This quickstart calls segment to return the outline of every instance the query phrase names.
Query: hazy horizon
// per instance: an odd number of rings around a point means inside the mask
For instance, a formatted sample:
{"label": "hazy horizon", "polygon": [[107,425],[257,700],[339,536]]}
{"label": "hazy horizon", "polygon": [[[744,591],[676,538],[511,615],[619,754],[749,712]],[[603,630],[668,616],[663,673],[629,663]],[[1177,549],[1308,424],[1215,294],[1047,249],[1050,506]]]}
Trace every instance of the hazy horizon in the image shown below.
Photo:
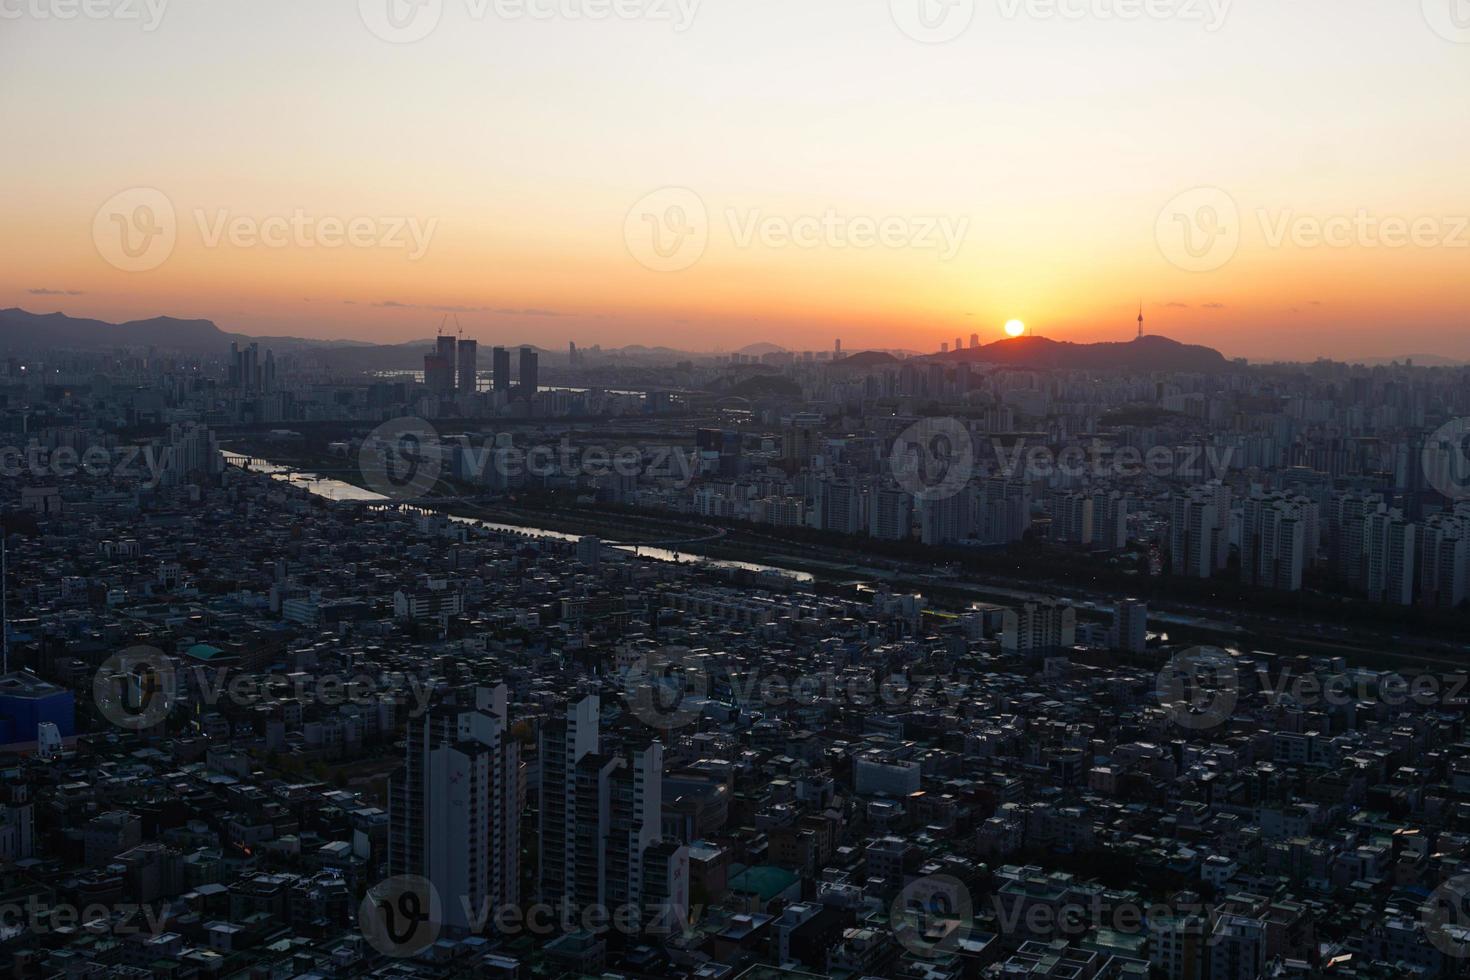
{"label": "hazy horizon", "polygon": [[1253,360],[1438,356],[1470,359],[1470,193],[1458,165],[1470,156],[1470,35],[1439,0],[1397,5],[1317,0],[1259,7],[1214,0],[1158,0],[1131,20],[1110,0],[809,2],[629,0],[600,21],[582,3],[368,0],[304,6],[269,0],[243,8],[129,4],[137,16],[60,18],[32,0],[7,10],[0,46],[0,124],[16,135],[1,198],[10,221],[0,305],[118,321],[163,315],[211,319],[227,332],[395,343],[431,336],[449,310],[481,341],[731,350],[759,340],[795,349],[933,349],[957,336],[993,342],[1013,317],[1057,341],[1129,340],[1142,298],[1149,331]]}

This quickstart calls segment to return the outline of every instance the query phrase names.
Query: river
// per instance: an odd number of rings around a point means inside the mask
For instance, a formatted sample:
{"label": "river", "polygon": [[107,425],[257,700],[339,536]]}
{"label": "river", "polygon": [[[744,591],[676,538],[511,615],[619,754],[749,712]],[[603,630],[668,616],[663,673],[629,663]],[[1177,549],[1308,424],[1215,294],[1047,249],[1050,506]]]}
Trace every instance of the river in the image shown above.
{"label": "river", "polygon": [[[315,495],[331,501],[392,502],[389,497],[344,481],[307,472],[294,471],[283,465],[257,459],[257,465],[245,465],[251,457],[225,451],[221,453],[228,464],[263,474],[299,487]],[[604,548],[634,557],[682,564],[697,563],[716,568],[778,574],[806,584],[816,580],[810,573],[776,566],[730,560],[713,559],[698,555],[661,548],[605,542]],[[579,541],[580,535],[527,525],[501,523],[453,515],[449,515],[452,520],[498,532],[571,542]]]}

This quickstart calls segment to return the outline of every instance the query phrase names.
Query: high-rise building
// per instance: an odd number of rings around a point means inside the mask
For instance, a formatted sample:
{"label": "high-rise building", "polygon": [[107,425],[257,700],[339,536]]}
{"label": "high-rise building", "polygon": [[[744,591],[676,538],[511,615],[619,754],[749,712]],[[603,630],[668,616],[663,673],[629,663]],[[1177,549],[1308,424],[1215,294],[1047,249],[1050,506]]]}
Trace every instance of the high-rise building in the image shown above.
{"label": "high-rise building", "polygon": [[1031,526],[1031,491],[1026,483],[992,476],[980,482],[977,492],[966,494],[973,509],[971,524],[978,542],[985,545],[1005,544],[1021,540]]}
{"label": "high-rise building", "polygon": [[1075,644],[1076,611],[1070,604],[1053,600],[1027,602],[1018,609],[1008,607],[1003,616],[1002,647],[1006,652],[1037,655],[1056,652]]}
{"label": "high-rise building", "polygon": [[964,540],[972,535],[975,492],[967,485],[950,497],[919,498],[917,509],[917,522],[919,526],[921,543],[928,545],[940,545]]}
{"label": "high-rise building", "polygon": [[870,511],[870,535],[878,539],[899,541],[908,540],[911,532],[913,496],[899,487],[880,487],[872,493]]}
{"label": "high-rise building", "polygon": [[1113,628],[1113,644],[1116,649],[1132,653],[1144,653],[1147,647],[1147,623],[1148,609],[1147,604],[1139,600],[1130,598],[1120,600],[1116,603]]}
{"label": "high-rise building", "polygon": [[511,389],[511,362],[509,349],[497,346],[492,349],[492,382],[494,391],[509,393]]}
{"label": "high-rise building", "polygon": [[276,375],[276,368],[273,351],[269,349],[265,352],[265,361],[261,361],[258,343],[252,343],[243,349],[236,343],[232,341],[230,359],[228,367],[228,381],[230,385],[251,393],[257,393],[271,390],[275,387]]}
{"label": "high-rise building", "polygon": [[1366,523],[1366,591],[1371,601],[1409,606],[1413,601],[1416,533],[1415,525],[1406,521],[1400,510],[1381,507],[1378,511],[1368,516]]}
{"label": "high-rise building", "polygon": [[424,364],[424,383],[431,392],[446,395],[454,393],[456,384],[455,366],[456,362],[456,338],[452,336],[438,336],[434,351],[425,355]]}
{"label": "high-rise building", "polygon": [[509,733],[505,686],[475,689],[473,707],[452,702],[441,704],[409,723],[405,763],[390,779],[388,856],[391,875],[419,875],[432,883],[442,899],[443,926],[452,932],[467,933],[475,920],[520,901],[520,816],[524,800],[524,773],[519,756],[519,744]]}
{"label": "high-rise building", "polygon": [[1462,519],[1444,514],[1434,514],[1419,525],[1419,538],[1416,550],[1416,564],[1419,568],[1420,596],[1426,604],[1443,608],[1457,608],[1470,598],[1470,527]]}
{"label": "high-rise building", "polygon": [[1048,507],[1052,520],[1052,539],[1088,546],[1094,542],[1096,521],[1094,497],[1090,494],[1079,492],[1068,493],[1054,492]]}
{"label": "high-rise building", "polygon": [[1175,574],[1207,579],[1227,564],[1229,549],[1230,489],[1216,480],[1178,493],[1173,499],[1171,510],[1170,537],[1172,567]]}
{"label": "high-rise building", "polygon": [[476,340],[459,339],[457,346],[457,361],[458,391],[462,394],[475,394],[478,389],[478,344]]}
{"label": "high-rise building", "polygon": [[858,534],[863,528],[862,499],[859,489],[854,483],[844,480],[823,480],[815,495],[816,508],[814,518],[819,529],[845,534]]}
{"label": "high-rise building", "polygon": [[1094,544],[1109,551],[1127,547],[1129,505],[1127,496],[1120,491],[1093,491],[1093,510]]}
{"label": "high-rise building", "polygon": [[657,741],[616,754],[599,751],[598,698],[591,695],[569,706],[564,717],[543,725],[540,743],[541,775],[538,795],[541,807],[539,898],[575,913],[590,907],[633,910],[644,924],[656,919],[669,923],[683,923],[687,916],[687,890],[679,884],[688,880],[688,849],[661,838],[663,749]]}
{"label": "high-rise building", "polygon": [[1376,494],[1347,493],[1333,502],[1330,532],[1330,549],[1335,572],[1339,580],[1350,589],[1365,590],[1367,585],[1365,557],[1367,550],[1367,518],[1385,504],[1383,498]]}
{"label": "high-rise building", "polygon": [[1240,549],[1241,579],[1245,584],[1286,591],[1301,590],[1311,530],[1316,522],[1308,518],[1315,515],[1316,505],[1307,498],[1280,493],[1264,494],[1257,492],[1243,501]]}
{"label": "high-rise building", "polygon": [[537,352],[529,346],[525,346],[520,349],[519,364],[519,393],[522,398],[529,400],[535,397],[539,387],[538,376],[538,365],[539,357]]}

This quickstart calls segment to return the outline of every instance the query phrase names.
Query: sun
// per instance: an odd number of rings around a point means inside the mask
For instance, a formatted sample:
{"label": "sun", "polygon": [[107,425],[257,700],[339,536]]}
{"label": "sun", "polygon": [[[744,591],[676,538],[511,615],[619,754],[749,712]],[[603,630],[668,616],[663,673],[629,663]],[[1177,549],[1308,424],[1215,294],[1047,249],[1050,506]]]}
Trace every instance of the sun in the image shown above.
{"label": "sun", "polygon": [[1011,320],[1006,323],[1004,328],[1007,335],[1014,338],[1019,337],[1025,334],[1026,328],[1025,324],[1019,320]]}

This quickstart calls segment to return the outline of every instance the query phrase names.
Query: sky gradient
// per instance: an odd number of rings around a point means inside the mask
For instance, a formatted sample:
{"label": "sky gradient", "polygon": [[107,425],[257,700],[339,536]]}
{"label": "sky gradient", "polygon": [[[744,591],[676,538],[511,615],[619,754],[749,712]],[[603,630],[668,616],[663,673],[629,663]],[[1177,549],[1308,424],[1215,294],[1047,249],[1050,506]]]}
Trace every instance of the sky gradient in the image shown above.
{"label": "sky gradient", "polygon": [[[914,40],[905,0],[683,0],[626,0],[633,19],[572,17],[566,0],[545,20],[469,0],[445,0],[426,38],[397,44],[369,28],[390,0],[252,0],[251,4],[170,3],[150,31],[148,7],[129,3],[141,19],[54,16],[59,0],[6,0],[0,26],[0,126],[6,134],[0,305],[121,320],[162,314],[208,317],[228,331],[392,342],[430,335],[448,310],[485,342],[656,344],[711,351],[767,340],[798,349],[879,346],[931,350],[956,336],[998,339],[1011,317],[1056,340],[1127,339],[1143,298],[1150,331],[1253,358],[1369,357],[1432,352],[1470,360],[1470,101],[1470,33],[1448,19],[1451,0],[1314,0],[1217,4],[1156,0],[1161,16],[1118,19],[1114,0],[1061,0],[1066,16],[1042,2],[979,1],[966,30],[942,44]],[[116,267],[107,235],[122,232],[100,208],[120,196],[130,221],[141,189],[162,194],[174,211],[172,251],[145,272]],[[649,262],[648,240],[660,220],[664,231],[694,228],[701,243]],[[356,220],[357,243],[328,243]],[[885,228],[887,241],[868,242],[864,227]],[[935,227],[964,230],[947,245]],[[693,200],[704,214],[668,212]]]}

